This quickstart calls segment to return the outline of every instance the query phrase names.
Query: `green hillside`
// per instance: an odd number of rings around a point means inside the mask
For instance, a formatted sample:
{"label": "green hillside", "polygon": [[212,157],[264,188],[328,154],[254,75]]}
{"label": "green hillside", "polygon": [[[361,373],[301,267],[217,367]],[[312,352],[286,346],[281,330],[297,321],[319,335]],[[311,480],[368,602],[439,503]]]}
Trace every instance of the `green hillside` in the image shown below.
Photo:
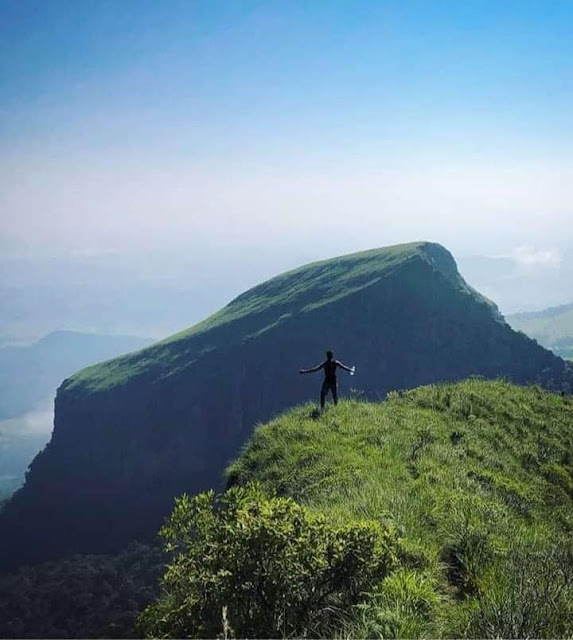
{"label": "green hillside", "polygon": [[557,355],[569,359],[573,359],[573,304],[568,304],[538,312],[512,314],[507,316],[507,320],[512,327],[535,339],[542,345],[554,351]]}
{"label": "green hillside", "polygon": [[498,312],[494,304],[468,286],[458,273],[454,260],[441,246],[427,242],[415,242],[365,251],[308,264],[275,277],[243,293],[223,308],[203,321],[144,350],[82,370],[66,382],[66,390],[90,393],[123,386],[140,376],[163,378],[178,373],[182,365],[189,366],[189,357],[194,361],[216,349],[243,344],[278,328],[300,315],[307,315],[316,310],[352,297],[359,292],[368,289],[410,262],[421,259],[442,275],[461,292],[469,295],[488,306],[496,316]]}
{"label": "green hillside", "polygon": [[[421,387],[401,394],[391,393],[385,403],[375,404],[349,400],[318,415],[312,405],[301,406],[260,427],[228,472],[229,485],[246,485],[256,480],[269,492],[290,497],[340,523],[371,519],[395,526],[400,531],[405,552],[399,574],[376,588],[377,594],[353,614],[344,635],[352,637],[401,636],[538,637],[571,636],[573,629],[573,403],[572,397],[551,394],[536,387],[519,387],[505,382],[470,379],[459,383]],[[429,587],[432,595],[421,597]]]}

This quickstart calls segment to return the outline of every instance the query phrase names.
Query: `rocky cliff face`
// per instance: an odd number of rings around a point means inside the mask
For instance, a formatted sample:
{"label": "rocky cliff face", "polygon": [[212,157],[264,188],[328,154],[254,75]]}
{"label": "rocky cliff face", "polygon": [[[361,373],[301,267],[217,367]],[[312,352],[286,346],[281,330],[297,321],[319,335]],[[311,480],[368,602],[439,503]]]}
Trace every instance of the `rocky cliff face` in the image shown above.
{"label": "rocky cliff face", "polygon": [[525,336],[510,329],[493,304],[472,290],[459,276],[453,257],[439,244],[418,243],[356,254],[318,263],[284,274],[248,291],[202,324],[142,351],[80,372],[63,383],[57,393],[55,428],[50,444],[33,462],[26,483],[0,515],[0,560],[5,567],[56,557],[72,551],[92,552],[116,550],[129,540],[153,536],[178,494],[222,486],[222,472],[253,430],[254,425],[295,404],[317,398],[322,376],[300,376],[297,369],[319,363],[329,347],[339,359],[358,368],[355,378],[339,373],[340,393],[347,396],[355,386],[371,398],[383,398],[387,391],[478,374],[487,377],[503,376],[517,383],[533,382],[570,389],[572,376],[569,366]]}

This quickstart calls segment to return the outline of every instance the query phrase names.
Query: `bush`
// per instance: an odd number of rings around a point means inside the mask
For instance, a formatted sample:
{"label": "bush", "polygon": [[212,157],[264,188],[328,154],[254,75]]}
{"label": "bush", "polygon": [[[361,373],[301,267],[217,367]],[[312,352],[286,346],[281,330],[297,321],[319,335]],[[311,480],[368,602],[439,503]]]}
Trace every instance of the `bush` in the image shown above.
{"label": "bush", "polygon": [[163,595],[156,603],[148,607],[140,617],[141,632],[153,637],[258,637],[311,636],[327,633],[339,622],[341,616],[364,598],[364,592],[381,582],[396,562],[396,538],[376,522],[356,522],[337,527],[291,499],[265,496],[260,486],[233,487],[217,502],[212,491],[191,498],[185,495],[177,499],[174,510],[161,532],[166,541],[166,549],[177,553],[163,579]]}

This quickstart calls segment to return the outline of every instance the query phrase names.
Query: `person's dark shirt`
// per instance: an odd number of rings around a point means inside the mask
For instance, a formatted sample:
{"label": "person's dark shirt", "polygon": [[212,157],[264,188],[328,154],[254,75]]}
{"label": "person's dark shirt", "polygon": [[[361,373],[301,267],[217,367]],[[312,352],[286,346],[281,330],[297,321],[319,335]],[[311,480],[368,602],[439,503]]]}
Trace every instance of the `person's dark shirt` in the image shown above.
{"label": "person's dark shirt", "polygon": [[325,376],[325,381],[331,384],[335,384],[337,380],[336,375],[336,370],[339,365],[338,361],[334,360],[325,360],[321,366],[324,370]]}

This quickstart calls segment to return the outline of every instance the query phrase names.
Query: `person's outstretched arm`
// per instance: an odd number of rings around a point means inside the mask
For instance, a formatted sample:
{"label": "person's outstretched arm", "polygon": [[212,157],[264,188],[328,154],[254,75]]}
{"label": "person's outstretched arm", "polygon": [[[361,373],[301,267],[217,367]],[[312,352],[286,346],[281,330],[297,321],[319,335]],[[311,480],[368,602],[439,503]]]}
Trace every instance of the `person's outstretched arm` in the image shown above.
{"label": "person's outstretched arm", "polygon": [[321,363],[321,364],[313,368],[307,369],[303,369],[299,370],[300,375],[301,374],[305,374],[314,372],[318,371],[324,367],[324,363]]}
{"label": "person's outstretched arm", "polygon": [[353,372],[353,368],[345,365],[341,362],[337,360],[336,363],[339,366],[345,370],[349,372]]}

